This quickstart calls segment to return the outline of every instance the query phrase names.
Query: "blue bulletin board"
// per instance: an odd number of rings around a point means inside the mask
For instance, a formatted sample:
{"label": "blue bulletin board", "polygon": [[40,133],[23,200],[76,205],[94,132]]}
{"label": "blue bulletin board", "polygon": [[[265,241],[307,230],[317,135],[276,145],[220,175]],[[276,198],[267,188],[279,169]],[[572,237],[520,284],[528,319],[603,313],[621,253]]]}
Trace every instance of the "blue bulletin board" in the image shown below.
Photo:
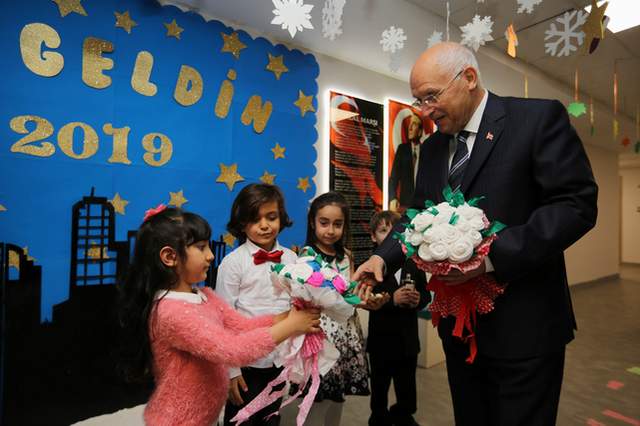
{"label": "blue bulletin board", "polygon": [[[0,53],[3,65],[0,80],[0,138],[0,240],[22,246],[37,265],[42,265],[42,321],[50,320],[53,306],[68,299],[71,249],[72,205],[91,193],[107,199],[115,208],[115,240],[126,240],[128,232],[138,227],[146,210],[161,203],[170,203],[201,214],[211,223],[214,237],[225,234],[232,199],[245,184],[260,181],[276,183],[283,189],[294,226],[283,233],[280,240],[286,247],[304,242],[306,208],[314,193],[317,90],[318,65],[314,56],[257,38],[213,20],[206,22],[201,16],[147,0],[32,0],[6,3],[0,16]],[[17,274],[15,263],[9,273]]]}

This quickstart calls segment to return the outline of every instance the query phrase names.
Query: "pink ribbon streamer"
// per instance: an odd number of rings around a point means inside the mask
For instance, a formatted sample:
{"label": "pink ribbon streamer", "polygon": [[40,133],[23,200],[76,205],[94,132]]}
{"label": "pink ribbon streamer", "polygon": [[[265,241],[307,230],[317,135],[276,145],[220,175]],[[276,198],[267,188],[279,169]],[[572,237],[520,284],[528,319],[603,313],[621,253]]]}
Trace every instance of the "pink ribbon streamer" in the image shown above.
{"label": "pink ribbon streamer", "polygon": [[[290,374],[296,358],[302,356],[305,375],[295,394],[291,396],[280,405],[279,409],[265,417],[266,419],[279,413],[280,409],[294,401],[303,391],[310,379],[311,383],[309,391],[299,406],[300,410],[297,416],[297,426],[303,426],[320,385],[320,378],[318,364],[318,356],[323,347],[325,333],[321,332],[306,334],[300,352],[286,361],[282,372],[263,389],[253,400],[240,410],[231,421],[240,424],[248,420],[252,415],[281,398],[287,389],[286,383],[290,382]],[[293,305],[299,309],[305,309],[313,306],[308,302],[301,299],[293,299]],[[286,385],[280,390],[274,392],[274,388],[282,383]]]}

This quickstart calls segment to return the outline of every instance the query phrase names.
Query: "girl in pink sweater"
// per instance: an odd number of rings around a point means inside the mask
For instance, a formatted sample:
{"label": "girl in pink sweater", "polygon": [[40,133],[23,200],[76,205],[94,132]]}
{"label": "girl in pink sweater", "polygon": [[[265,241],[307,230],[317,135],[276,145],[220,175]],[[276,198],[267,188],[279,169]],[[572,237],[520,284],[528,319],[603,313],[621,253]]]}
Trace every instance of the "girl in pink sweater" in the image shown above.
{"label": "girl in pink sweater", "polygon": [[137,234],[133,260],[125,281],[120,290],[123,301],[120,322],[130,342],[136,343],[126,360],[126,377],[130,379],[153,375],[156,387],[145,409],[144,418],[148,425],[212,425],[218,417],[227,397],[229,382],[228,367],[248,364],[270,353],[277,344],[289,337],[319,330],[319,312],[315,310],[300,311],[295,309],[279,314],[248,319],[229,307],[208,288],[201,289],[193,286],[205,279],[210,264],[214,257],[209,247],[211,229],[203,217],[177,209],[161,206],[148,212]]}

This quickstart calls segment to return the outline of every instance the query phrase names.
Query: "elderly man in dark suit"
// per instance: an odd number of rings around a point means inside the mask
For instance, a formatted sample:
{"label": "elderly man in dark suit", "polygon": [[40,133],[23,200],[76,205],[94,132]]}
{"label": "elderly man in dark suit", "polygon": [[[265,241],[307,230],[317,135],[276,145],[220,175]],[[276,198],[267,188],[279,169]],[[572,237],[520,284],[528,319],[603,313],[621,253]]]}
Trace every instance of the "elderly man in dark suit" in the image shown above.
{"label": "elderly man in dark suit", "polygon": [[[472,52],[456,43],[440,43],[425,51],[413,66],[410,80],[411,90],[422,113],[435,121],[439,129],[422,148],[414,201],[415,208],[424,208],[424,200],[443,201],[442,190],[446,185],[460,189],[466,197],[487,196],[481,205],[489,218],[505,223],[508,227],[500,232],[485,263],[465,274],[456,271],[439,278],[454,286],[485,273],[492,273],[499,282],[507,284],[504,294],[497,298],[493,312],[478,316],[476,331],[478,354],[473,364],[466,364],[468,346],[452,337],[453,317],[440,321],[439,330],[446,356],[447,370],[457,425],[555,425],[562,380],[566,346],[574,337],[575,322],[567,280],[563,252],[595,225],[597,213],[597,188],[587,156],[562,104],[556,101],[495,96],[482,87],[478,65]],[[353,279],[382,281],[383,273],[392,273],[402,265],[403,255],[397,240],[388,237],[371,258],[359,267]]]}

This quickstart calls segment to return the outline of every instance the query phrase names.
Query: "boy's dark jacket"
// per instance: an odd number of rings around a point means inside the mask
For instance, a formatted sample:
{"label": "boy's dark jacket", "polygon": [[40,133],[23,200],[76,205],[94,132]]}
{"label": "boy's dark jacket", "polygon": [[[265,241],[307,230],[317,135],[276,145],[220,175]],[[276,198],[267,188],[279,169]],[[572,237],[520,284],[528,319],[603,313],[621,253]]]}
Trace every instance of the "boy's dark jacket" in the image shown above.
{"label": "boy's dark jacket", "polygon": [[416,308],[406,308],[395,306],[393,302],[393,293],[400,288],[394,274],[388,274],[383,281],[375,287],[374,293],[388,292],[391,297],[389,301],[378,310],[369,312],[369,328],[366,351],[387,355],[392,358],[418,354],[420,350],[418,331],[418,323],[417,312],[425,307],[431,299],[430,294],[426,289],[426,278],[425,273],[419,270],[411,260],[407,260],[402,270],[401,281],[405,278],[406,274],[410,273],[416,288],[420,294],[420,301]]}

